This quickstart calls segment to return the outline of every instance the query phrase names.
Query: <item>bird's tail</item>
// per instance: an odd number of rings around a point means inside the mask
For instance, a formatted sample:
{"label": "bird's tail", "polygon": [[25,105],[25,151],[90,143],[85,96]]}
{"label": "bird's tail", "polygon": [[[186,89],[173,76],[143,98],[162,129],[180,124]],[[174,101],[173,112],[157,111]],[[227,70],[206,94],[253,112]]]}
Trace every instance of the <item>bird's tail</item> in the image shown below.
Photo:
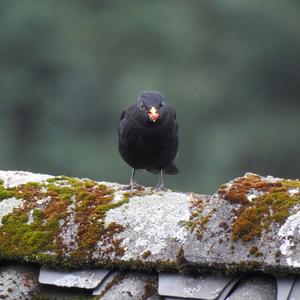
{"label": "bird's tail", "polygon": [[179,172],[178,168],[176,167],[174,163],[171,163],[171,164],[163,169],[163,171],[165,174],[174,175],[178,174]]}

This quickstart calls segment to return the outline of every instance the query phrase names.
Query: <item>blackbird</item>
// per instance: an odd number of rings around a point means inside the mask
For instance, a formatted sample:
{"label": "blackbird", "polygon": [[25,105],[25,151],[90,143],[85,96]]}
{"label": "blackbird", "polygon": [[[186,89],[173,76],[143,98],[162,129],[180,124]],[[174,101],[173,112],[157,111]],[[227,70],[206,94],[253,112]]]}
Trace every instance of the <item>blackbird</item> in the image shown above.
{"label": "blackbird", "polygon": [[165,190],[163,179],[163,174],[170,174],[174,175],[178,173],[178,168],[173,164],[178,152],[178,132],[179,128],[177,123],[175,110],[165,101],[164,97],[160,92],[154,91],[146,91],[140,93],[137,102],[131,105],[122,112],[118,129],[119,139],[119,152],[123,159],[133,168],[130,180],[130,189],[138,185],[134,179],[136,169],[137,170],[143,169],[158,175],[157,189],[161,190]]}

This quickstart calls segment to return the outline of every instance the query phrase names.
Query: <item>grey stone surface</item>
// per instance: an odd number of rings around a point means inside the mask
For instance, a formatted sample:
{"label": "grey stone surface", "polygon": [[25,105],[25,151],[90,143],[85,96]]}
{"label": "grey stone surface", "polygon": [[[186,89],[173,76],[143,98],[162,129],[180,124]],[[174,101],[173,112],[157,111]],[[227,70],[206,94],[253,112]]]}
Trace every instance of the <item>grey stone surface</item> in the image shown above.
{"label": "grey stone surface", "polygon": [[157,300],[161,299],[157,293],[157,280],[156,276],[153,276],[144,274],[130,273],[126,273],[105,293],[101,296],[101,300],[133,300],[138,299]]}
{"label": "grey stone surface", "polygon": [[22,204],[22,200],[14,198],[3,199],[5,200],[0,201],[0,227],[2,224],[2,220],[3,216],[4,216],[14,211],[13,210],[13,209],[18,207]]}
{"label": "grey stone surface", "polygon": [[101,283],[97,286],[93,292],[93,295],[99,295],[104,294],[104,293],[108,287],[114,283],[114,282],[119,279],[117,278],[121,276],[121,272],[118,270],[112,270],[105,278],[105,279],[101,281]]}
{"label": "grey stone surface", "polygon": [[33,295],[39,291],[39,284],[37,279],[38,277],[38,267],[20,265],[16,264],[14,265],[6,265],[0,266],[0,299],[16,299],[20,300],[27,299],[31,299]]}
{"label": "grey stone surface", "polygon": [[292,290],[296,277],[294,276],[284,276],[286,277],[281,276],[276,278],[277,288],[277,300],[287,300]]}
{"label": "grey stone surface", "polygon": [[[240,280],[240,276],[236,276],[223,290],[219,295],[214,298],[216,300],[224,300],[228,298],[228,297],[234,289],[235,285],[237,285],[238,281]],[[183,300],[190,299],[192,298],[187,298],[175,297],[177,298],[171,297],[164,297],[164,300]],[[200,298],[195,298],[205,300],[205,293],[204,293],[200,295]],[[285,300],[287,300],[286,298]]]}
{"label": "grey stone surface", "polygon": [[243,275],[238,275],[236,276],[235,276],[233,280],[229,283],[217,298],[217,300],[223,300],[227,299],[227,298],[230,294],[239,281],[241,276]]}
{"label": "grey stone surface", "polygon": [[295,282],[291,293],[290,296],[289,300],[300,300],[300,278],[298,277]]}
{"label": "grey stone surface", "polygon": [[[159,296],[158,291],[158,279],[156,275],[148,272],[129,272],[118,270],[114,270],[106,277],[101,282],[95,291],[100,298],[106,300],[144,300],[148,299],[153,300],[173,300],[196,299],[237,300],[300,300],[300,277],[296,279],[289,298],[287,298],[287,290],[291,287],[292,277],[279,278],[278,281],[279,290],[276,298],[276,283],[277,279],[269,275],[259,275],[255,273],[235,276],[220,293],[218,288],[212,291],[216,286],[220,286],[220,277],[209,275],[198,276],[198,278],[208,279],[204,285],[202,280],[199,285],[194,283],[198,281],[189,276],[181,275],[176,276],[168,275],[164,283],[164,289],[169,292],[178,289],[177,285],[189,292],[182,294],[176,294],[176,297],[170,296]],[[38,282],[38,267],[27,264],[25,265],[11,263],[7,265],[0,266],[0,299],[42,299],[55,300],[59,299],[72,300],[76,299],[95,300],[92,294],[92,290],[73,288],[59,287],[51,285],[45,285]],[[195,292],[192,296],[191,292]]]}
{"label": "grey stone surface", "polygon": [[197,299],[202,299],[213,300],[217,298],[222,292],[226,287],[234,278],[233,276],[220,276],[202,275],[196,277],[178,274],[173,274],[159,273],[159,284],[158,291],[160,295],[165,296],[182,298]]}
{"label": "grey stone surface", "polygon": [[[233,224],[236,218],[236,213],[242,206],[238,203],[230,203],[216,192],[204,205],[201,215],[202,219],[207,216],[208,220],[203,227],[202,235],[198,239],[192,235],[188,235],[183,246],[183,250],[186,261],[192,265],[201,265],[219,268],[229,271],[235,271],[260,270],[274,273],[275,275],[279,273],[300,273],[300,206],[296,205],[290,209],[290,215],[283,224],[272,222],[267,230],[262,229],[260,236],[255,237],[247,243],[241,239],[235,240],[231,238]],[[261,177],[263,182],[275,181],[280,181],[281,179],[276,178],[270,177]],[[251,255],[251,246],[256,246],[259,251],[259,255]],[[230,187],[233,182],[229,182],[225,186]],[[246,174],[245,177],[255,175],[253,174]],[[251,202],[248,203],[250,208]],[[272,208],[270,210],[272,214]]]}
{"label": "grey stone surface", "polygon": [[[132,269],[147,269],[184,271],[184,269],[210,272],[219,271],[225,273],[235,273],[239,271],[262,271],[275,274],[300,273],[300,205],[295,205],[290,208],[289,215],[282,223],[272,221],[266,231],[263,227],[261,234],[246,242],[241,239],[232,240],[232,226],[237,217],[237,211],[241,208],[241,204],[228,201],[217,192],[212,196],[197,195],[170,191],[158,192],[150,188],[139,190],[134,190],[130,195],[127,203],[120,205],[113,206],[105,212],[103,219],[104,231],[108,229],[111,224],[116,224],[120,229],[98,238],[95,243],[90,243],[87,249],[78,255],[80,236],[79,229],[82,224],[77,214],[77,209],[80,202],[73,194],[66,210],[66,216],[59,221],[59,233],[53,243],[61,243],[50,251],[43,251],[28,255],[24,255],[23,260],[42,263],[41,258],[45,259],[47,263],[58,262],[67,266],[107,266],[116,267],[125,266]],[[52,176],[24,172],[0,171],[0,178],[4,183],[4,187],[17,187],[21,184],[32,182],[45,183]],[[33,214],[36,209],[41,212],[46,209],[51,198],[51,194],[44,193],[47,197],[37,200],[32,198],[27,224],[31,225],[33,221]],[[122,185],[116,183],[100,182],[95,185],[104,184],[113,190],[113,204],[127,197]],[[250,207],[253,200],[264,193],[260,191],[252,190],[247,194],[248,204]],[[278,182],[282,179],[275,178],[270,177],[258,177],[264,182]],[[53,183],[59,187],[70,188],[70,182],[63,181]],[[292,197],[298,197],[299,188],[292,188],[288,191]],[[18,206],[22,207],[22,199],[18,199],[13,214],[18,210]],[[0,213],[2,218],[13,211],[10,206],[6,212]],[[251,249],[254,245],[259,250],[255,255],[251,254]],[[0,256],[5,260],[8,252],[2,253],[0,248]],[[13,198],[2,199],[3,206],[7,206],[7,201]],[[9,255],[9,259],[20,259],[17,252],[16,257]],[[224,186],[229,190],[233,180]],[[92,222],[93,216],[84,216]],[[247,174],[242,178],[246,178],[254,174]],[[101,226],[102,220],[94,226]],[[47,191],[47,184],[42,188]],[[270,214],[274,213],[270,207]],[[60,251],[54,250],[60,247]]]}
{"label": "grey stone surface", "polygon": [[18,186],[22,184],[25,184],[29,182],[44,182],[48,179],[54,177],[50,175],[49,175],[34,173],[23,171],[0,171],[0,177],[2,181],[3,179],[4,185],[5,187],[10,188]]}
{"label": "grey stone surface", "polygon": [[242,280],[231,296],[228,297],[227,300],[272,300],[276,299],[276,283],[274,279],[270,277],[254,276],[256,277],[249,277]]}
{"label": "grey stone surface", "polygon": [[54,285],[62,287],[72,287],[88,289],[92,289],[96,288],[105,277],[109,274],[110,270],[108,269],[95,269],[87,270],[73,271],[65,272],[52,269],[41,268],[39,276],[39,283]]}

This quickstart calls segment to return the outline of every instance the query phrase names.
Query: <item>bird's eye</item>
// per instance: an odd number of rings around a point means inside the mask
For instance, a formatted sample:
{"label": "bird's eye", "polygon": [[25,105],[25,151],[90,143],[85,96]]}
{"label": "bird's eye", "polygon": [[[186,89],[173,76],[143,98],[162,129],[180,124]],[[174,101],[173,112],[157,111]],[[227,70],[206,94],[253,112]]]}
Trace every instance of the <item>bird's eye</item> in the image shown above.
{"label": "bird's eye", "polygon": [[143,102],[140,102],[140,106],[143,110],[145,108],[145,104],[144,106]]}

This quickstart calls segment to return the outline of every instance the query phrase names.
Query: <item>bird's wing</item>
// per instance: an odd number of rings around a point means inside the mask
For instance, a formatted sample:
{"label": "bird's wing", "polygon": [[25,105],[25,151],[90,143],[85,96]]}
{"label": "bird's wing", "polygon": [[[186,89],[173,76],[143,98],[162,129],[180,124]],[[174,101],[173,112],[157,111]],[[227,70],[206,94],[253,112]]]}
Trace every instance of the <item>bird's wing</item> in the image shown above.
{"label": "bird's wing", "polygon": [[126,112],[126,110],[122,110],[124,111],[121,113],[120,121],[121,121],[125,118]]}
{"label": "bird's wing", "polygon": [[121,114],[120,120],[118,128],[118,132],[120,136],[121,133],[123,123],[124,125],[126,114],[126,110],[124,110]]}
{"label": "bird's wing", "polygon": [[175,109],[171,109],[173,110],[173,117],[176,130],[176,133],[178,137],[179,131],[179,125],[177,121],[177,117]]}

